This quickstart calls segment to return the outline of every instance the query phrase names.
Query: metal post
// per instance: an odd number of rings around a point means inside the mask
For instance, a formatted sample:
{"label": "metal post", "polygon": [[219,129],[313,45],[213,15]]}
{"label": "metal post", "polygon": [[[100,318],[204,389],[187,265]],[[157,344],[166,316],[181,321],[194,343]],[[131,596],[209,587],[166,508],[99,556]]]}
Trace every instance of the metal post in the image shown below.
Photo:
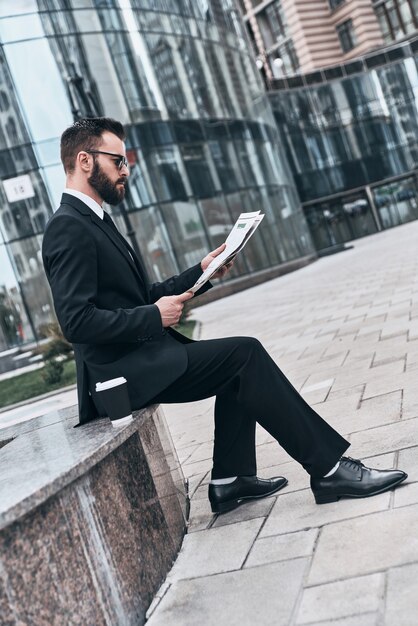
{"label": "metal post", "polygon": [[371,208],[372,214],[376,224],[378,231],[382,231],[383,228],[378,214],[374,200],[373,194],[371,190],[369,185],[365,186],[365,191]]}
{"label": "metal post", "polygon": [[21,282],[19,280],[17,283],[18,285],[22,301],[23,307],[25,311],[34,338],[37,344],[39,343],[39,339],[32,319],[29,307],[28,307],[22,286]]}

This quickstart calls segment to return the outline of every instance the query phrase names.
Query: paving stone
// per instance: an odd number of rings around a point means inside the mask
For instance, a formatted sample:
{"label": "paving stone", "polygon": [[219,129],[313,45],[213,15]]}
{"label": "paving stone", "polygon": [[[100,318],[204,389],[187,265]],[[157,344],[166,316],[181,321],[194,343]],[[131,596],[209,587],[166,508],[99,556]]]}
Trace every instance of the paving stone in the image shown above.
{"label": "paving stone", "polygon": [[384,586],[384,574],[373,574],[341,581],[334,582],[304,589],[301,604],[297,615],[296,624],[307,624],[312,622],[328,620],[361,614],[370,611],[377,612],[380,601],[383,596]]}
{"label": "paving stone", "polygon": [[398,421],[392,424],[366,430],[366,431],[354,433],[350,438],[353,456],[360,458],[374,454],[387,452],[404,448],[412,447],[418,440],[418,418]]}
{"label": "paving stone", "polygon": [[398,464],[398,468],[408,473],[408,482],[418,482],[418,446],[403,450],[399,451]]}
{"label": "paving stone", "polygon": [[[376,378],[367,378],[365,390],[363,397],[365,399],[400,389],[406,389],[411,386],[415,388],[416,374],[413,370],[409,372],[393,373],[392,374],[388,373]],[[383,367],[391,367],[391,365]]]}
{"label": "paving stone", "polygon": [[[213,520],[213,515],[208,498],[195,499],[192,499],[188,524],[188,532],[191,533],[207,529]],[[206,494],[207,492],[207,486],[206,488]]]}
{"label": "paving stone", "polygon": [[314,500],[313,495],[310,489],[300,491],[279,496],[261,532],[260,537],[287,533],[308,528],[314,528],[342,520],[356,517],[387,509],[390,501],[390,492],[364,499],[345,499],[338,502],[325,505],[317,505]]}
{"label": "paving stone", "polygon": [[264,566],[262,570],[258,568],[249,568],[234,572],[192,580],[185,580],[175,583],[169,590],[148,622],[146,626],[218,626],[222,624],[230,626],[260,626],[264,625],[285,626],[289,625],[306,567],[306,559],[298,559]]}
{"label": "paving stone", "polygon": [[288,462],[291,458],[277,442],[273,441],[274,442],[262,445],[257,447],[257,466],[259,470],[277,465]]}
{"label": "paving stone", "polygon": [[276,440],[265,430],[258,424],[257,423],[256,430],[256,440],[257,446],[264,445],[262,444],[269,443],[274,443]]}
{"label": "paving stone", "polygon": [[402,330],[402,334],[396,334],[392,336],[384,338],[381,337],[380,341],[376,344],[375,349],[378,355],[388,355],[393,354],[395,355],[400,352],[404,353],[408,350],[407,331],[406,333],[408,324],[403,321],[400,325]]}
{"label": "paving stone", "polygon": [[395,491],[394,498],[394,507],[396,508],[418,503],[418,482],[406,482]]}
{"label": "paving stone", "polygon": [[209,472],[204,472],[201,474],[196,474],[188,479],[189,481],[189,497],[192,498],[196,497],[196,493],[205,482]]}
{"label": "paving stone", "polygon": [[406,350],[402,354],[398,353],[394,353],[391,351],[386,351],[381,353],[376,352],[371,367],[373,370],[378,367],[389,364],[395,363],[402,362],[402,367],[401,371],[404,371],[406,367]]}
{"label": "paving stone", "polygon": [[317,545],[308,579],[310,585],[328,582],[342,578],[350,578],[413,562],[418,560],[418,534],[410,531],[406,537],[406,529],[416,529],[418,525],[418,504],[412,506],[390,510],[332,524],[323,528]]}
{"label": "paving stone", "polygon": [[364,348],[364,346],[368,346],[373,345],[378,342],[380,338],[381,332],[380,330],[373,330],[369,328],[369,332],[362,334],[363,335],[358,334],[355,338],[355,344],[360,347]]}
{"label": "paving stone", "polygon": [[241,567],[262,525],[263,519],[256,519],[235,524],[193,533],[185,537],[180,553],[174,566],[168,576],[168,580],[172,582],[185,578],[194,578],[237,569]]}
{"label": "paving stone", "polygon": [[408,385],[403,388],[402,414],[402,419],[407,419],[411,418],[418,417],[418,390],[416,386]]}
{"label": "paving stone", "polygon": [[302,389],[300,392],[305,401],[310,405],[313,405],[317,403],[321,403],[325,401],[330,391],[331,387],[327,388],[305,393]]}
{"label": "paving stone", "polygon": [[262,478],[269,478],[277,476],[283,476],[288,479],[288,483],[281,491],[277,492],[279,496],[289,493],[293,491],[298,491],[302,489],[306,489],[309,485],[309,475],[300,464],[293,460],[282,464],[261,469],[256,473]]}
{"label": "paving stone", "polygon": [[389,469],[396,468],[395,457],[396,453],[387,453],[385,454],[372,456],[370,457],[363,457],[362,462],[368,467],[379,469]]}
{"label": "paving stone", "polygon": [[305,384],[300,391],[304,394],[307,394],[316,391],[320,391],[329,390],[334,382],[334,378],[324,378],[323,376],[319,376],[320,380],[317,380],[319,375],[314,375],[309,377]]}
{"label": "paving stone", "polygon": [[402,392],[399,390],[394,392],[371,398],[362,402],[358,410],[349,410],[342,404],[341,410],[330,416],[327,420],[331,425],[343,435],[380,426],[400,419],[401,415]]}
{"label": "paving stone", "polygon": [[189,459],[193,452],[199,448],[199,444],[192,444],[187,446],[179,448],[178,447],[176,448],[178,457],[180,463],[183,464]]}
{"label": "paving stone", "polygon": [[203,461],[212,460],[213,452],[213,441],[209,442],[205,442],[195,448],[187,460],[187,463],[193,463]]}
{"label": "paving stone", "polygon": [[416,626],[418,613],[418,563],[400,568],[391,569],[388,574],[386,610],[385,613],[384,626]]}
{"label": "paving stone", "polygon": [[402,320],[397,320],[395,321],[389,322],[384,325],[380,337],[381,341],[389,340],[395,338],[399,338],[400,341],[406,341],[407,337],[407,331],[405,328],[405,322]]}
{"label": "paving stone", "polygon": [[216,528],[230,524],[234,524],[238,522],[259,518],[266,518],[274,504],[275,500],[275,494],[273,496],[251,501],[244,503],[232,511],[218,516],[212,527]]}
{"label": "paving stone", "polygon": [[343,401],[345,407],[345,403],[353,409],[357,409],[359,405],[364,392],[365,384],[364,383],[357,385],[341,390],[335,391],[331,389],[331,391],[325,403],[324,402],[324,407],[329,407],[330,403],[334,403],[336,410],[342,405],[338,404]]}
{"label": "paving stone", "polygon": [[189,478],[193,476],[199,475],[203,473],[207,473],[212,467],[212,461],[210,459],[194,463],[185,463],[182,467],[183,472],[185,476]]}
{"label": "paving stone", "polygon": [[261,538],[256,540],[245,563],[245,567],[252,567],[268,563],[298,558],[298,557],[311,556],[313,552],[318,533],[318,529],[310,529],[283,535]]}
{"label": "paving stone", "polygon": [[327,419],[328,423],[341,434],[346,437],[351,433],[356,433],[381,426],[387,423],[397,422],[400,418],[400,406],[392,406],[392,411],[389,403],[387,410],[382,410],[381,414],[376,410],[370,411],[366,409],[362,409],[357,411],[347,412],[343,412]]}
{"label": "paving stone", "polygon": [[[195,492],[194,492],[192,501],[196,501],[202,499],[208,499],[208,483],[206,482],[201,482]],[[209,481],[210,479],[210,474],[209,476]]]}
{"label": "paving stone", "polygon": [[403,359],[392,363],[381,365],[378,367],[370,368],[366,374],[361,370],[344,371],[340,376],[337,376],[332,388],[334,391],[357,385],[366,382],[370,386],[374,381],[378,391],[375,393],[368,393],[369,397],[372,395],[379,395],[383,393],[395,390],[400,387],[394,388],[382,389],[380,385],[382,378],[391,378],[404,372],[405,362]]}
{"label": "paving stone", "polygon": [[367,613],[348,617],[335,620],[329,620],[318,622],[313,622],[308,626],[382,626],[379,622],[380,616],[378,613]]}
{"label": "paving stone", "polygon": [[369,414],[380,415],[384,419],[389,418],[390,421],[400,418],[402,399],[402,393],[399,389],[395,391],[375,396],[374,397],[362,400],[359,409],[362,413],[364,411]]}

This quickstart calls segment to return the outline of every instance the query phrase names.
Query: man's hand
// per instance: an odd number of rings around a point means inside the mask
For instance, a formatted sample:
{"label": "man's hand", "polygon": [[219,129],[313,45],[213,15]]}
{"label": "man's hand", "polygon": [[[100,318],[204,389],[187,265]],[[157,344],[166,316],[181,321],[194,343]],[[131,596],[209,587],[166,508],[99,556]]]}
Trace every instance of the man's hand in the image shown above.
{"label": "man's hand", "polygon": [[[226,244],[224,243],[216,249],[208,254],[201,262],[202,271],[205,271],[206,269],[213,260],[215,258],[225,250]],[[225,276],[225,275],[230,269],[233,265],[233,260],[226,265],[220,268],[211,278],[221,278]]]}
{"label": "man's hand", "polygon": [[156,301],[155,303],[160,312],[163,327],[169,327],[178,323],[180,319],[185,302],[193,297],[194,295],[191,291],[187,291],[182,294],[175,296],[165,296]]}

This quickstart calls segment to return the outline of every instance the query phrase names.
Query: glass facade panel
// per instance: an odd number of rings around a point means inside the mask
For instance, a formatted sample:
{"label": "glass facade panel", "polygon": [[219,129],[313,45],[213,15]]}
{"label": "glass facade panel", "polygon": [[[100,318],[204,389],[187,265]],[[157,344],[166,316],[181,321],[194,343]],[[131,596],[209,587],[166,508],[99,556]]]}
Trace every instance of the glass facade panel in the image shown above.
{"label": "glass facade panel", "polygon": [[384,39],[388,42],[403,38],[407,35],[412,33],[418,29],[418,4],[417,0],[374,0],[373,2],[376,15],[379,21]]}
{"label": "glass facade panel", "polygon": [[305,215],[316,245],[318,249],[326,248],[377,232],[377,227],[372,215],[369,203],[365,194],[353,194],[339,198],[305,208]]}
{"label": "glass facade panel", "polygon": [[373,192],[374,202],[379,214],[384,229],[389,228],[417,219],[418,219],[418,176],[401,179],[388,184],[373,188]]}
{"label": "glass facade panel", "polygon": [[[391,62],[382,57],[381,66],[366,71],[361,63],[352,76],[331,77],[320,85],[272,92],[270,96],[283,145],[302,199],[307,220],[317,247],[326,247],[374,232],[378,226],[384,228],[416,218],[412,203],[399,207],[399,201],[386,190],[374,199],[374,214],[369,201],[370,191],[359,192],[362,196],[353,199],[351,192],[379,184],[386,189],[383,181],[403,178],[418,168],[418,88],[417,64],[411,49],[402,45],[402,55],[395,55],[397,48],[391,48]],[[341,66],[347,73],[349,63]],[[395,184],[390,181],[389,190]]]}
{"label": "glass facade panel", "polygon": [[412,57],[357,75],[332,81],[323,85],[280,92],[277,96],[272,92],[271,99],[283,144],[303,201],[308,201],[365,185],[389,177],[399,176],[417,167],[418,159],[416,136],[418,136],[417,93],[417,69]]}
{"label": "glass facade panel", "polygon": [[170,238],[173,243],[173,252],[180,270],[184,270],[200,262],[207,253],[208,247],[208,243],[205,233],[203,224],[197,206],[193,203],[181,202],[177,202],[172,204],[161,204],[161,212]]}

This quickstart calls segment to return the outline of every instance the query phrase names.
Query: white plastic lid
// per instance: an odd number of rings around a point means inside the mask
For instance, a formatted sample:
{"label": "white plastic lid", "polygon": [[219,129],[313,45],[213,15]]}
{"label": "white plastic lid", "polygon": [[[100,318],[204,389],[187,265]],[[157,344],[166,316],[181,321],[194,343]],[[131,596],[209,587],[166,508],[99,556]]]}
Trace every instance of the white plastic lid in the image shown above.
{"label": "white plastic lid", "polygon": [[123,384],[127,382],[125,378],[123,377],[117,377],[117,378],[106,380],[108,381],[100,382],[96,383],[96,392],[98,392],[106,390],[117,386]]}

